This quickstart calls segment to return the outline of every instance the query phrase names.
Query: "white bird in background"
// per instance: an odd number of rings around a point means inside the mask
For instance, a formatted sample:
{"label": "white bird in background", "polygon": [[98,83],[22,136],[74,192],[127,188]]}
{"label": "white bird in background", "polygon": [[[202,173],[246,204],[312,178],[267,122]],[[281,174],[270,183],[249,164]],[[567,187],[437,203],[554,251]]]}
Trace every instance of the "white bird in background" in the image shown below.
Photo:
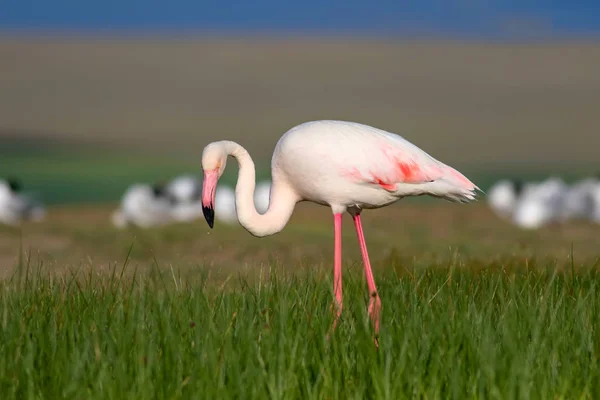
{"label": "white bird in background", "polygon": [[191,175],[182,175],[170,181],[164,190],[178,202],[193,202],[200,199],[202,186],[199,180],[195,177]]}
{"label": "white bird in background", "polygon": [[498,182],[491,187],[486,196],[488,204],[493,211],[502,218],[510,218],[517,204],[523,188],[523,183],[519,180],[504,179]]}
{"label": "white bird in background", "polygon": [[563,206],[562,217],[563,220],[574,219],[593,219],[596,207],[595,193],[600,185],[600,180],[596,178],[586,178],[575,183],[569,188],[565,194]]}
{"label": "white bird in background", "polygon": [[122,199],[121,208],[114,213],[112,217],[113,224],[118,227],[123,227],[130,224],[145,228],[159,225],[163,225],[171,221],[171,210],[173,202],[166,194],[162,186],[156,185],[152,186],[147,184],[134,184],[127,190]]}
{"label": "white bird in background", "polygon": [[235,193],[233,189],[228,186],[224,185],[219,185],[216,190],[214,202],[215,216],[218,220],[227,224],[232,224],[237,223],[237,215],[235,201]]}
{"label": "white bird in background", "polygon": [[455,202],[469,202],[475,199],[477,186],[455,169],[439,161],[398,135],[358,123],[339,121],[313,121],[296,126],[283,135],[276,145],[272,160],[272,184],[269,208],[264,214],[258,213],[254,203],[255,179],[255,166],[248,152],[240,145],[231,141],[220,141],[211,143],[205,147],[202,157],[202,167],[204,171],[202,198],[204,215],[210,227],[214,225],[216,188],[218,180],[224,172],[228,155],[234,156],[239,165],[239,175],[235,193],[238,219],[242,226],[254,236],[261,237],[272,235],[282,230],[289,220],[297,202],[308,201],[330,207],[334,216],[334,291],[337,307],[334,329],[342,309],[342,267],[341,226],[343,213],[348,212],[352,216],[360,245],[369,293],[370,302],[368,310],[374,326],[377,344],[381,303],[372,273],[360,216],[363,209],[381,208],[407,196],[429,195]]}
{"label": "white bird in background", "polygon": [[589,218],[590,222],[595,223],[600,223],[600,178],[599,182],[595,185],[593,187],[590,191],[591,197],[593,204],[593,208],[591,213],[588,218]]}
{"label": "white bird in background", "polygon": [[545,204],[539,197],[533,196],[527,196],[522,199],[517,206],[514,213],[513,220],[515,224],[522,228],[529,229],[537,229],[551,222],[553,218],[552,209]]}
{"label": "white bird in background", "polygon": [[14,225],[18,224],[23,220],[41,221],[45,216],[45,210],[43,206],[35,202],[30,198],[20,193],[21,189],[19,182],[13,179],[0,180],[0,222],[9,225]]}
{"label": "white bird in background", "polygon": [[196,220],[202,216],[201,191],[201,184],[199,180],[193,176],[189,175],[184,175],[174,179],[167,185],[166,190],[167,196],[173,199],[172,217],[175,221],[186,222]]}
{"label": "white bird in background", "polygon": [[271,187],[271,181],[264,181],[257,184],[255,189],[254,196],[254,201],[256,209],[260,214],[264,214],[267,210],[269,206],[269,199]]}
{"label": "white bird in background", "polygon": [[553,222],[560,221],[564,198],[567,188],[566,184],[560,178],[551,178],[536,185],[530,184],[528,190],[523,192],[516,206],[513,217],[514,223],[523,228],[528,229],[536,229]]}
{"label": "white bird in background", "polygon": [[[235,201],[235,191],[227,185],[218,185],[215,195],[215,218],[227,224],[236,224],[238,220]],[[254,201],[257,211],[262,214],[267,211],[269,204],[269,197],[271,185],[271,182],[262,182],[256,185],[254,196]]]}

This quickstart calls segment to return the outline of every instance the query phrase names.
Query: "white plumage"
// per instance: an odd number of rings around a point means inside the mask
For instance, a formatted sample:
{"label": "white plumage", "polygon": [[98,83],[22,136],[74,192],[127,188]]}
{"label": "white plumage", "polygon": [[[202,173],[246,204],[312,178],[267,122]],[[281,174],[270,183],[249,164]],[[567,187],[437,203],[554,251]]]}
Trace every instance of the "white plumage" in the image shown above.
{"label": "white plumage", "polygon": [[183,203],[192,203],[200,200],[201,196],[201,188],[202,190],[201,182],[195,177],[191,175],[182,175],[172,180],[166,187],[166,192],[178,202]]}
{"label": "white plumage", "polygon": [[350,208],[365,209],[384,207],[406,196],[430,195],[458,202],[468,202],[474,199],[477,187],[459,172],[439,161],[398,135],[358,123],[339,121],[315,121],[302,124],[285,133],[276,146],[272,161],[273,193],[271,198],[274,203],[279,187],[285,187],[288,196],[330,206],[336,212],[343,212]]}
{"label": "white plumage", "polygon": [[561,216],[563,220],[573,219],[584,220],[586,219],[593,220],[596,207],[595,193],[600,185],[600,180],[593,178],[586,178],[575,183],[565,192],[562,214]]}
{"label": "white plumage", "polygon": [[0,180],[0,222],[9,225],[15,225],[24,220],[41,221],[45,216],[45,210],[43,206],[35,202],[29,197],[20,193],[20,187],[19,183],[13,180]]}
{"label": "white plumage", "polygon": [[224,185],[219,185],[216,189],[214,202],[215,216],[218,220],[227,224],[233,224],[237,223],[237,215],[235,201],[235,192],[231,187]]}
{"label": "white plumage", "polygon": [[457,202],[468,202],[475,199],[477,186],[455,169],[439,161],[398,135],[359,123],[340,121],[312,121],[293,127],[281,137],[275,148],[271,163],[272,184],[268,208],[265,213],[260,213],[255,202],[255,166],[248,152],[240,145],[231,141],[212,142],[204,148],[202,159],[204,174],[202,197],[203,209],[209,226],[213,226],[218,205],[216,200],[218,180],[224,172],[229,154],[239,163],[239,176],[235,194],[238,220],[245,229],[255,236],[261,237],[274,234],[282,230],[287,223],[297,203],[301,201],[309,201],[330,207],[334,215],[334,291],[338,306],[338,317],[342,307],[341,284],[341,230],[342,214],[347,211],[352,215],[360,244],[370,296],[369,313],[378,333],[381,302],[376,289],[367,252],[360,216],[361,210],[383,207],[407,196],[429,195]]}
{"label": "white plumage", "polygon": [[505,179],[494,184],[487,193],[487,201],[491,209],[502,218],[509,218],[511,217],[518,202],[521,193],[522,185],[520,181]]}
{"label": "white plumage", "polygon": [[[215,198],[215,218],[218,220],[227,224],[237,224],[238,222],[235,200],[235,191],[230,187],[226,185],[218,185],[216,189]],[[269,197],[271,186],[270,182],[265,181],[258,184],[256,186],[254,194],[254,199],[256,210],[261,214],[266,212],[269,206]]]}
{"label": "white plumage", "polygon": [[196,177],[189,175],[183,175],[172,180],[166,187],[166,194],[172,201],[172,217],[175,221],[184,222],[194,221],[202,216],[201,191],[201,183]]}
{"label": "white plumage", "polygon": [[531,195],[533,196],[527,196],[520,200],[516,208],[513,216],[513,220],[515,224],[522,228],[529,229],[537,229],[553,221],[555,217],[555,212],[549,204],[543,201],[542,197]]}
{"label": "white plumage", "polygon": [[254,200],[256,209],[259,213],[264,214],[267,210],[269,206],[269,201],[271,186],[271,182],[267,181],[262,181],[264,182],[259,182],[256,186],[254,194]]}
{"label": "white plumage", "polygon": [[590,192],[590,196],[592,200],[593,206],[592,211],[590,217],[590,221],[594,223],[600,223],[600,182],[599,182],[591,188]]}
{"label": "white plumage", "polygon": [[562,212],[567,185],[560,178],[550,178],[540,183],[529,183],[525,185],[516,203],[512,217],[513,222],[520,227],[527,229],[536,229],[548,224],[561,221]]}
{"label": "white plumage", "polygon": [[130,224],[145,228],[159,225],[163,225],[171,221],[171,212],[172,202],[165,194],[164,190],[159,186],[153,186],[146,184],[133,184],[125,193],[122,199],[121,206],[112,216],[112,221],[115,226],[119,227],[123,227]]}
{"label": "white plumage", "polygon": [[[518,226],[527,229],[536,229],[552,223],[558,222],[563,223],[571,220],[584,219],[593,220],[597,214],[600,219],[600,180],[589,178],[584,179],[569,186],[561,178],[552,177],[540,182],[532,182],[516,185],[510,180],[502,180],[498,182],[488,191],[488,203],[491,209],[502,217],[506,217]],[[514,189],[520,186],[520,190]]]}

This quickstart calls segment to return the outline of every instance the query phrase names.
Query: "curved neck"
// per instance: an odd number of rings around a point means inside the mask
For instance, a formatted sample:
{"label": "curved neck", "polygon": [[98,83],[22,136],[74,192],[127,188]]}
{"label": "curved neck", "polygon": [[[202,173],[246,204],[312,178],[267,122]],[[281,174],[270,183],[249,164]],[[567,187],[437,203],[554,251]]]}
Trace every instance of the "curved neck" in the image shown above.
{"label": "curved neck", "polygon": [[255,165],[248,152],[241,146],[234,142],[226,142],[227,153],[235,158],[239,166],[239,173],[235,191],[237,215],[240,223],[248,232],[255,236],[260,237],[272,235],[281,231],[290,219],[298,199],[294,191],[290,189],[286,182],[280,179],[274,173],[271,187],[270,198],[268,210],[263,214],[258,213],[254,205],[255,175]]}

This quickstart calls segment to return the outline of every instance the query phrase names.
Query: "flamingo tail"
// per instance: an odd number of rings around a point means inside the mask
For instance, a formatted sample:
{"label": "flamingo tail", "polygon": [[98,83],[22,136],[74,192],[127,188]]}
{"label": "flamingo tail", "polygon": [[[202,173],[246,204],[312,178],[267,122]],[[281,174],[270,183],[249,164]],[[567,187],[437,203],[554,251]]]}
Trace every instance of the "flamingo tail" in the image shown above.
{"label": "flamingo tail", "polygon": [[431,182],[424,184],[424,188],[427,194],[454,202],[466,203],[477,200],[478,192],[484,194],[481,189],[462,174],[453,168],[448,166],[444,165],[443,169],[443,173],[441,177]]}

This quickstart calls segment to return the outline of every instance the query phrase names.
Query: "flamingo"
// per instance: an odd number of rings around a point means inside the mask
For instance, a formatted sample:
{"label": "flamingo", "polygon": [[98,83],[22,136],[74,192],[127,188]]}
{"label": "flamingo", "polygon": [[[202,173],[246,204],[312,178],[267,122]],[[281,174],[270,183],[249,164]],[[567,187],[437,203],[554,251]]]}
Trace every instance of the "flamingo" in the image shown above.
{"label": "flamingo", "polygon": [[330,207],[334,218],[334,275],[335,317],[332,328],[335,329],[343,307],[342,284],[342,216],[346,211],[352,216],[361,251],[369,294],[368,312],[374,328],[375,343],[378,347],[381,303],[373,275],[361,221],[361,210],[380,208],[391,204],[406,196],[428,195],[456,202],[466,203],[475,200],[478,187],[457,170],[437,160],[399,135],[355,122],[323,120],[303,123],[287,131],[276,144],[271,163],[272,181],[268,211],[263,214],[257,212],[253,198],[255,187],[255,166],[248,152],[238,143],[226,140],[209,143],[203,150],[202,165],[204,176],[202,194],[203,212],[210,229],[214,224],[215,187],[226,167],[227,157],[231,155],[239,165],[236,195],[237,216],[241,225],[254,237],[264,237],[280,232],[288,222],[297,202],[308,201]]}

